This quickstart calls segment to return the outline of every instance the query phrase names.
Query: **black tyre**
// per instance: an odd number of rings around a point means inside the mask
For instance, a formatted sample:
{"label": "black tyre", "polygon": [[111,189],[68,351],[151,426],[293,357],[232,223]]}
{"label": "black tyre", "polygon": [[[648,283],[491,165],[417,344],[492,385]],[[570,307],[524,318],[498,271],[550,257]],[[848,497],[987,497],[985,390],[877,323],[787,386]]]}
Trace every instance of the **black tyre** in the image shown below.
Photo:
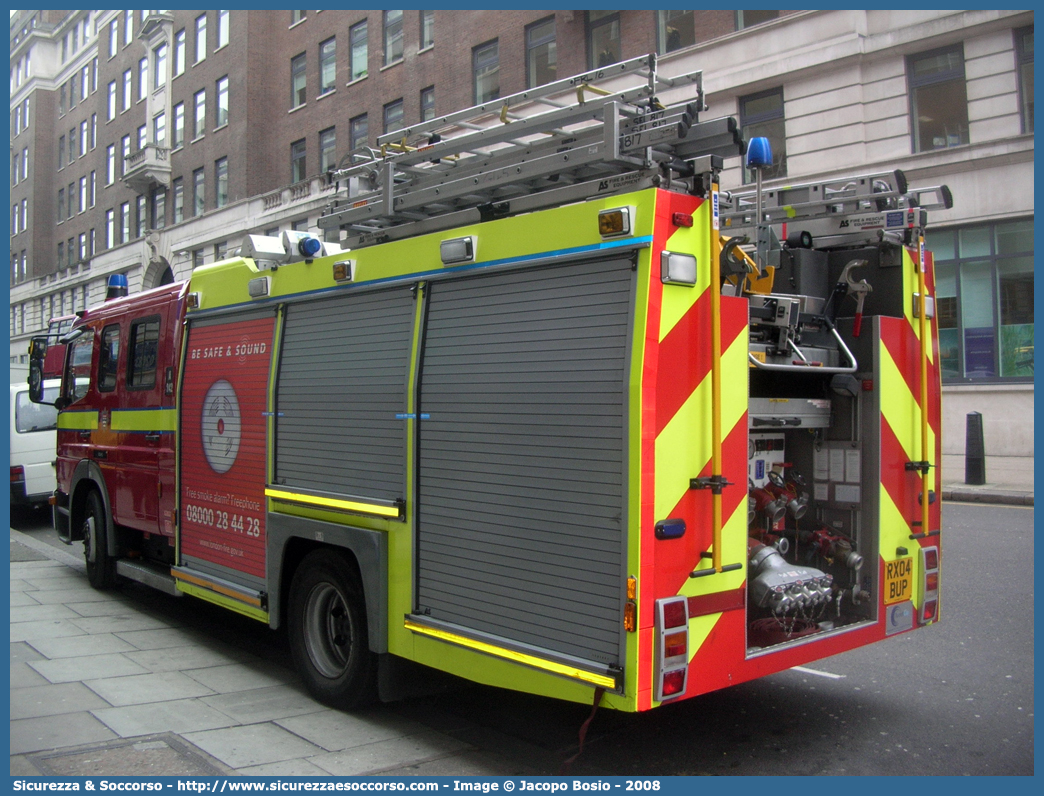
{"label": "black tyre", "polygon": [[311,552],[302,560],[292,579],[289,597],[289,635],[295,666],[313,697],[328,706],[350,710],[371,703],[376,695],[376,656],[369,650],[364,596],[353,563],[346,555],[336,550],[323,549]]}
{"label": "black tyre", "polygon": [[95,589],[110,589],[116,585],[115,560],[109,555],[106,540],[106,518],[104,506],[98,492],[92,489],[88,494],[85,503],[83,524],[82,529],[86,570],[89,582]]}

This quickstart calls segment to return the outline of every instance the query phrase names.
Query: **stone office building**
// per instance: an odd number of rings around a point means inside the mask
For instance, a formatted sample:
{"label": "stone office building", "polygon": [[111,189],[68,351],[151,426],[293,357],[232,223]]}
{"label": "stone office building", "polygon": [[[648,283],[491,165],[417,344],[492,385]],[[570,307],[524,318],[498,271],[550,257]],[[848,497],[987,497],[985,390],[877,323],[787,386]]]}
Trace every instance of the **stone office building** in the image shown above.
{"label": "stone office building", "polygon": [[[12,362],[24,361],[27,341],[53,318],[100,301],[108,274],[125,273],[134,292],[188,276],[193,268],[235,251],[243,234],[313,229],[331,190],[325,172],[387,131],[618,60],[657,51],[663,74],[701,68],[711,116],[735,115],[748,136],[767,135],[775,151],[768,186],[901,168],[915,185],[949,184],[955,197],[953,210],[932,212],[928,243],[936,255],[944,385],[944,452],[962,452],[966,412],[983,412],[989,455],[1033,455],[1033,11],[451,11],[47,10],[17,12],[11,19],[11,175],[10,330]],[[738,188],[750,180],[738,158],[726,163],[723,188]]]}

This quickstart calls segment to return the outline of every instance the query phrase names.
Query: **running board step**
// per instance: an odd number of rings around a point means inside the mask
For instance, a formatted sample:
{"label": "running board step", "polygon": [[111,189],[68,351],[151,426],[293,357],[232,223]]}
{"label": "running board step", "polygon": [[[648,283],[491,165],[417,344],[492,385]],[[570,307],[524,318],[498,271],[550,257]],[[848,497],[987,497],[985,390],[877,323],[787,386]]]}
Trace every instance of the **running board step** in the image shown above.
{"label": "running board step", "polygon": [[162,569],[144,562],[125,559],[119,559],[116,563],[116,570],[117,574],[130,580],[136,581],[175,597],[179,597],[183,594],[177,589],[175,580],[169,573],[169,569]]}

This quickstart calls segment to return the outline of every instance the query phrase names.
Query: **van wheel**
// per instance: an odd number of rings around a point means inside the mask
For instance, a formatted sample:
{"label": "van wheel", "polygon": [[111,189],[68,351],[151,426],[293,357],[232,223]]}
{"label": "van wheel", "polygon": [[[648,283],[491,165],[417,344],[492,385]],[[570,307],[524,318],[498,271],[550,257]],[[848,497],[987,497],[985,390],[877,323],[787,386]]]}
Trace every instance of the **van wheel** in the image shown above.
{"label": "van wheel", "polygon": [[308,553],[293,576],[289,597],[289,636],[294,663],[308,690],[319,701],[335,708],[352,709],[371,703],[375,697],[376,656],[369,650],[364,597],[353,563],[345,554],[331,549],[322,549]]}
{"label": "van wheel", "polygon": [[100,590],[113,588],[116,584],[115,560],[108,554],[105,534],[106,522],[104,506],[98,493],[93,489],[87,494],[82,531],[86,569],[89,582],[95,588]]}

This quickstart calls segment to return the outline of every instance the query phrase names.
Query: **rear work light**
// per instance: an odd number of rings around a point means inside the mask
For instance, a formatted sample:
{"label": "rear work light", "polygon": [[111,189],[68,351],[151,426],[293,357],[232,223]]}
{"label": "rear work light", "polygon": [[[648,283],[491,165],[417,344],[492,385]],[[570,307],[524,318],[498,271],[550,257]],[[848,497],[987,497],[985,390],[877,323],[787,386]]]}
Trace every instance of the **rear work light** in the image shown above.
{"label": "rear work light", "polygon": [[921,603],[919,612],[919,620],[922,625],[935,621],[938,615],[939,586],[940,578],[940,559],[938,547],[921,547],[921,574],[920,583]]}
{"label": "rear work light", "polygon": [[603,238],[630,235],[632,226],[631,222],[633,210],[630,206],[599,211],[598,218],[599,233]]}
{"label": "rear work light", "polygon": [[688,599],[681,596],[657,600],[655,604],[656,655],[654,673],[656,697],[657,701],[663,701],[683,695],[686,690],[689,658],[688,651]]}
{"label": "rear work light", "polygon": [[24,482],[24,470],[22,466],[10,466],[10,479],[11,483]]}

